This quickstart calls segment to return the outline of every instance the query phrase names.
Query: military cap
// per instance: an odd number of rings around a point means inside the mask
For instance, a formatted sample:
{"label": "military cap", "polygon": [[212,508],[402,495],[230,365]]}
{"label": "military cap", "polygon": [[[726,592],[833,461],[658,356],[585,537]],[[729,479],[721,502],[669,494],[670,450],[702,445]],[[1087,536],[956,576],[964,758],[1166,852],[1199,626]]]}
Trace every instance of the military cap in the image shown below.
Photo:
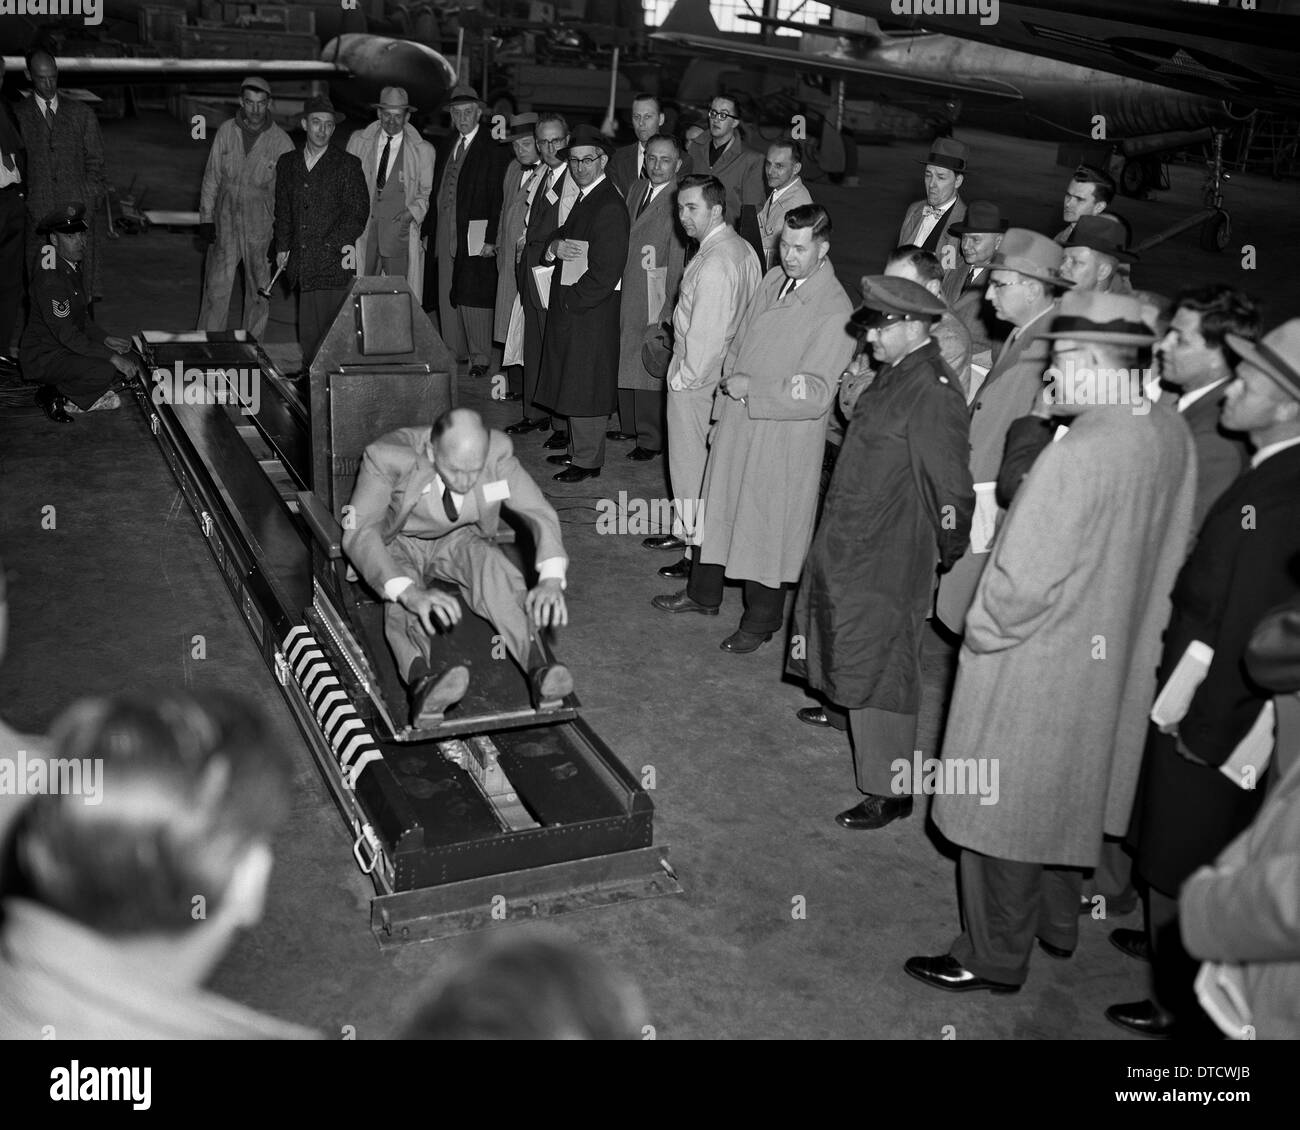
{"label": "military cap", "polygon": [[964,143],[949,137],[940,137],[933,140],[930,152],[925,160],[918,162],[924,165],[933,165],[949,169],[958,173],[964,173],[967,168],[968,147]]}
{"label": "military cap", "polygon": [[269,98],[273,94],[269,83],[266,79],[259,76],[254,75],[245,78],[242,82],[240,87],[241,91],[248,89],[252,89],[266,94]]}
{"label": "military cap", "polygon": [[597,127],[587,124],[580,124],[571,132],[570,143],[566,148],[559,150],[557,155],[562,159],[567,159],[569,154],[573,149],[585,147],[593,147],[601,149],[608,157],[614,153],[614,147],[609,139],[605,137]]}
{"label": "military cap", "polygon": [[951,234],[959,236],[968,234],[1005,233],[1009,227],[1009,221],[1002,217],[999,206],[995,203],[987,201],[974,201],[969,205],[965,218],[961,221],[950,226],[948,230]]}
{"label": "military cap", "polygon": [[1295,399],[1300,400],[1300,318],[1294,318],[1278,326],[1257,343],[1238,335],[1229,333],[1224,337],[1229,347],[1244,360],[1263,371]]}
{"label": "military cap", "polygon": [[507,140],[514,140],[518,138],[533,136],[539,119],[538,113],[533,112],[512,115],[509,120]]}
{"label": "military cap", "polygon": [[88,226],[85,217],[85,204],[79,201],[73,201],[46,214],[37,226],[36,230],[38,234],[51,234],[57,232],[68,234],[88,231]]}
{"label": "military cap", "polygon": [[307,99],[304,105],[302,114],[303,118],[308,118],[315,113],[328,113],[332,115],[336,123],[343,120],[344,115],[337,112],[328,96],[318,95]]}
{"label": "military cap", "polygon": [[1132,263],[1138,260],[1139,256],[1124,246],[1125,232],[1122,223],[1116,218],[1108,218],[1105,214],[1081,216],[1076,222],[1073,231],[1062,247],[1086,247],[1110,256],[1122,262]]}
{"label": "military cap", "polygon": [[865,330],[896,321],[909,319],[929,321],[943,316],[949,309],[944,301],[913,280],[892,276],[876,275],[863,277],[864,298],[862,306],[853,313],[850,323],[854,329]]}
{"label": "military cap", "polygon": [[1093,291],[1072,291],[1062,298],[1049,330],[1035,335],[1040,338],[1055,339],[1064,338],[1079,341],[1134,345],[1151,345],[1157,340],[1157,333],[1143,318],[1143,302],[1133,296]]}

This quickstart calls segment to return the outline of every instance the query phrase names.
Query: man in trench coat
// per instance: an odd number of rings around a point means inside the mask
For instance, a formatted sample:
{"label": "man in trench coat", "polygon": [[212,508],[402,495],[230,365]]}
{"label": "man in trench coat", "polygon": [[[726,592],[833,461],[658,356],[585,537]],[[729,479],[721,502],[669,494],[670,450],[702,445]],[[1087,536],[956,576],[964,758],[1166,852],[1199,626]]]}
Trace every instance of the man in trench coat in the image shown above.
{"label": "man in trench coat", "polygon": [[875,829],[911,812],[914,799],[891,794],[894,760],[912,761],[921,686],[921,647],[937,568],[948,569],[967,547],[974,496],[968,462],[969,423],[964,396],[931,335],[932,324],[948,310],[947,303],[913,280],[882,276],[864,277],[865,304],[852,320],[865,333],[880,371],[855,403],[796,600],[789,669],[850,714],[858,788],[866,798],[836,819],[844,828]]}
{"label": "man in trench coat", "polygon": [[936,989],[1015,992],[1026,979],[1034,938],[1051,957],[1069,958],[1077,939],[1082,870],[1096,866],[1104,834],[1119,835],[1126,830],[1135,793],[1162,632],[1169,618],[1171,587],[1186,553],[1195,494],[1195,453],[1190,431],[1176,412],[1145,399],[1137,349],[1155,341],[1136,298],[1090,292],[1065,296],[1046,336],[1054,343],[1049,389],[1054,411],[1075,417],[1066,435],[1041,454],[1011,503],[970,608],[940,766],[921,783],[905,772],[899,783],[937,794],[932,815],[939,831],[962,849],[959,866],[963,932],[945,955],[909,958],[904,971]]}

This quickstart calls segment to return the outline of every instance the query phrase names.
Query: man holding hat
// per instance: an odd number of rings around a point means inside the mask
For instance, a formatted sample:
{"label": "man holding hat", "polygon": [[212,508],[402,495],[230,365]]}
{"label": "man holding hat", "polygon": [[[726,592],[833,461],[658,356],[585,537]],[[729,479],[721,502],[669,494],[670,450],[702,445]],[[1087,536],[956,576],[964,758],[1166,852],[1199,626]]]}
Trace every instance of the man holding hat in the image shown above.
{"label": "man holding hat", "polygon": [[417,301],[423,300],[425,246],[420,229],[429,207],[434,171],[434,149],[408,121],[414,110],[403,87],[384,87],[376,105],[377,121],[350,136],[346,151],[360,160],[370,197],[370,218],[357,246],[356,263],[357,275],[381,275],[406,278]]}
{"label": "man holding hat", "polygon": [[978,500],[970,552],[941,580],[935,614],[948,629],[959,636],[963,630],[965,615],[988,557],[989,538],[999,516],[993,492],[1011,422],[1027,414],[1042,397],[1042,374],[1050,359],[1049,346],[1037,333],[1044,329],[1055,309],[1057,291],[1067,285],[1058,273],[1063,249],[1045,236],[1022,228],[1009,228],[993,258],[986,293],[998,317],[1014,327],[971,403],[971,468]]}
{"label": "man holding hat", "polygon": [[[454,129],[438,146],[435,204],[425,225],[434,225],[437,269],[437,304],[443,340],[458,359],[468,357],[471,377],[486,377],[492,350],[493,320],[497,290],[496,246],[503,199],[503,176],[510,157],[493,143],[490,133],[480,125],[485,105],[471,86],[458,85],[447,102]],[[432,309],[431,297],[425,308]]]}
{"label": "man holding hat", "polygon": [[789,669],[849,716],[858,789],[866,798],[836,818],[840,826],[856,830],[878,828],[912,811],[913,797],[894,791],[894,760],[912,761],[921,688],[921,650],[937,569],[949,569],[967,548],[974,498],[968,462],[969,420],[964,397],[930,330],[947,309],[944,301],[913,280],[881,275],[863,278],[864,304],[852,317],[852,326],[865,335],[880,371],[855,402],[825,501],[824,511],[805,564],[795,608]]}
{"label": "man holding hat", "polygon": [[285,268],[287,279],[300,290],[298,329],[303,371],[307,370],[325,333],[336,316],[353,280],[357,264],[357,244],[370,214],[369,196],[360,160],[329,142],[340,119],[327,96],[315,96],[306,101],[301,123],[306,135],[305,149],[288,152],[278,160],[276,174],[275,239],[278,266]]}
{"label": "man holding hat", "polygon": [[[971,333],[973,358],[992,350],[995,342],[1000,345],[1005,333],[999,329],[986,295],[993,257],[1001,247],[1002,239],[1010,225],[1002,215],[998,204],[988,201],[975,201],[970,204],[965,219],[950,226],[949,234],[960,238],[961,262],[945,274],[941,293],[954,312]],[[982,366],[987,367],[987,362],[979,362]]]}
{"label": "man holding hat", "polygon": [[1148,714],[1156,689],[1155,668],[1170,607],[1168,595],[1186,553],[1195,493],[1195,453],[1187,424],[1167,410],[1153,411],[1144,394],[1138,351],[1155,341],[1137,299],[1092,292],[1066,295],[1050,324],[1029,328],[1052,342],[1049,395],[1055,412],[1074,418],[1069,431],[1038,458],[1003,519],[966,621],[932,815],[938,829],[958,847],[962,933],[945,955],[909,958],[904,971],[932,987],[949,991],[1016,992],[1025,980],[1035,940],[1051,958],[1070,958],[1077,943],[1082,871],[1097,866],[1103,837],[1126,832],[1137,784]]}
{"label": "man holding hat", "polygon": [[575,483],[598,476],[604,461],[607,417],[616,408],[620,350],[621,277],[627,256],[630,219],[626,203],[605,173],[613,146],[594,126],[582,125],[573,130],[570,144],[559,153],[580,192],[567,217],[548,238],[541,265],[553,267],[536,402],[555,414],[569,418],[569,454],[548,457],[551,462],[569,465],[554,476],[557,481]]}
{"label": "man holding hat", "polygon": [[200,238],[208,244],[203,295],[197,328],[206,331],[225,330],[235,273],[242,261],[244,268],[242,328],[255,338],[262,338],[269,316],[269,301],[258,293],[268,285],[271,275],[269,254],[274,224],[276,170],[279,158],[295,148],[289,136],[270,116],[271,90],[268,81],[252,75],[242,82],[239,110],[217,130],[205,169],[200,196]]}
{"label": "man holding hat", "polygon": [[[498,226],[496,302],[494,312],[494,341],[507,343],[513,311],[520,302],[517,267],[522,257],[530,199],[541,178],[542,167],[535,136],[538,114],[530,112],[511,116],[508,137],[514,159],[505,170],[502,189],[502,207]],[[517,363],[508,366],[514,372],[513,391],[503,390],[502,399],[517,400],[523,398],[519,390],[522,366]],[[522,346],[517,353],[522,358]],[[518,333],[522,341],[522,328]],[[506,364],[503,354],[503,369]]]}
{"label": "man holding hat", "polygon": [[1270,696],[1245,671],[1245,650],[1257,624],[1269,611],[1295,597],[1300,587],[1294,569],[1300,554],[1300,319],[1291,319],[1256,342],[1229,332],[1225,342],[1237,359],[1221,417],[1225,429],[1246,433],[1255,452],[1249,466],[1210,508],[1173,591],[1173,614],[1166,633],[1159,685],[1164,684],[1195,640],[1211,648],[1214,653],[1182,719],[1149,734],[1133,834],[1135,869],[1147,885],[1146,921],[1153,970],[1154,1000],[1111,1006],[1105,1015],[1119,1026],[1148,1035],[1173,1035],[1200,1015],[1191,991],[1197,965],[1182,950],[1176,901],[1181,887],[1198,869],[1209,864],[1253,821],[1271,782],[1268,768],[1230,775],[1225,764],[1257,721]]}
{"label": "man holding hat", "polygon": [[20,361],[25,380],[41,383],[35,401],[53,422],[72,422],[71,413],[118,408],[121,400],[111,386],[116,382],[115,371],[123,377],[142,376],[144,371],[127,338],[109,336],[99,324],[88,319],[89,294],[81,273],[87,235],[84,204],[74,201],[42,218],[36,228],[49,243],[39,252],[30,290],[30,316],[20,343]]}
{"label": "man holding hat", "polygon": [[967,207],[959,194],[967,164],[968,149],[964,143],[948,137],[938,137],[932,142],[930,152],[924,164],[925,199],[916,201],[909,206],[899,230],[897,246],[914,245],[935,253],[945,270],[956,268],[960,262],[960,245],[958,237],[951,234],[951,227],[965,218]]}

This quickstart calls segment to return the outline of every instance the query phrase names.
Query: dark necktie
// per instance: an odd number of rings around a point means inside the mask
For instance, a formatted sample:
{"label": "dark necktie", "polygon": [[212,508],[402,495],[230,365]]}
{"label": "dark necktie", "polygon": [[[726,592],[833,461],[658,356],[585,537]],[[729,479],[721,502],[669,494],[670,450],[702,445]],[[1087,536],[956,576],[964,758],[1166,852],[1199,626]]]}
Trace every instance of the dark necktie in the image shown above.
{"label": "dark necktie", "polygon": [[648,165],[644,155],[644,150],[642,150],[643,156],[640,171],[640,178],[648,180],[650,179],[648,169]]}
{"label": "dark necktie", "polygon": [[386,141],[381,155],[376,180],[376,185],[379,190],[383,189],[386,183],[387,177],[387,172],[391,149],[392,138],[389,136]]}
{"label": "dark necktie", "polygon": [[464,153],[465,147],[465,140],[463,134],[458,140],[453,156],[453,162],[459,163]]}
{"label": "dark necktie", "polygon": [[444,510],[448,519],[453,523],[458,521],[459,515],[454,502],[452,498],[450,489],[444,482],[443,486],[442,499]]}
{"label": "dark necktie", "polygon": [[636,218],[640,218],[650,203],[653,195],[653,184],[647,187],[646,193],[638,209]]}
{"label": "dark necktie", "polygon": [[779,301],[783,299],[792,292],[796,282],[796,280],[792,278],[787,278],[786,282],[783,287],[779,295]]}

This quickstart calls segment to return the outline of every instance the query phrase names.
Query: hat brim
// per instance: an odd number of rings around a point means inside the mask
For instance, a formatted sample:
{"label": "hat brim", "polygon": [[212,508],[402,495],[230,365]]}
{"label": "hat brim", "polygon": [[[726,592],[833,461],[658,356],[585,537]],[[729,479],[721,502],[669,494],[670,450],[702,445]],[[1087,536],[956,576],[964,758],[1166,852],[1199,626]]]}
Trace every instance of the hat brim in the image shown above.
{"label": "hat brim", "polygon": [[1051,340],[1066,339],[1084,342],[1091,342],[1132,345],[1152,345],[1160,339],[1154,331],[1148,334],[1134,334],[1105,331],[1080,330],[1038,333],[1033,337]]}
{"label": "hat brim", "polygon": [[1100,247],[1087,243],[1067,241],[1063,246],[1063,250],[1075,247],[1084,247],[1099,253],[1107,255],[1121,262],[1130,264],[1139,261],[1140,257],[1137,253],[1123,249],[1110,247]]}
{"label": "hat brim", "polygon": [[966,162],[955,158],[941,157],[915,161],[920,165],[942,167],[963,175],[968,167]]}
{"label": "hat brim", "polygon": [[418,108],[408,104],[398,106],[394,105],[386,105],[382,103],[369,104],[373,108],[378,110],[401,111],[417,112]]}
{"label": "hat brim", "polygon": [[577,148],[595,148],[599,149],[608,157],[612,157],[615,151],[614,147],[607,142],[603,145],[592,142],[580,142],[582,143],[573,144],[557,151],[557,156],[566,161],[570,152]]}
{"label": "hat brim", "polygon": [[1257,343],[1252,342],[1238,335],[1229,333],[1225,335],[1225,341],[1233,351],[1244,360],[1262,370],[1291,396],[1300,400],[1300,373],[1290,372],[1279,367],[1275,361],[1262,353]]}
{"label": "hat brim", "polygon": [[43,235],[62,234],[74,234],[87,232],[89,228],[88,224],[83,220],[79,220],[73,225],[67,225],[61,224],[57,226],[37,229],[37,234]]}
{"label": "hat brim", "polygon": [[336,125],[341,123],[344,119],[345,115],[338,111],[331,111],[320,109],[312,111],[308,111],[304,108],[302,115],[302,119],[307,119],[316,114],[332,114]]}
{"label": "hat brim", "polygon": [[1005,234],[1010,226],[1009,220],[1003,220],[1000,227],[973,226],[961,223],[951,225],[948,229],[948,233],[960,236],[967,234]]}
{"label": "hat brim", "polygon": [[990,271],[1002,270],[1014,273],[1068,290],[1073,288],[1074,284],[1068,280],[1064,279],[1059,273],[1048,269],[1022,267],[1003,262],[999,262],[996,256],[989,266]]}
{"label": "hat brim", "polygon": [[483,99],[463,96],[457,98],[451,99],[445,104],[448,110],[458,105],[477,105],[483,108],[487,109],[487,104]]}

